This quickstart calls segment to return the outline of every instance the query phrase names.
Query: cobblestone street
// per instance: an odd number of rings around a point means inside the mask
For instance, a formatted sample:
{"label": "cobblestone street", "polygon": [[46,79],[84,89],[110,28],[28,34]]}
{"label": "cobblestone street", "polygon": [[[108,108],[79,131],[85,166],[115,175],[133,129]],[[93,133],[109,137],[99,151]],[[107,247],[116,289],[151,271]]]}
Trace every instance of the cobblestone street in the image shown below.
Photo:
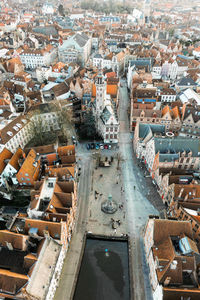
{"label": "cobblestone street", "polygon": [[[124,194],[124,189],[122,185],[120,172],[117,168],[118,163],[116,157],[110,167],[99,167],[93,171],[93,182],[92,189],[90,194],[89,211],[89,217],[87,229],[94,234],[104,234],[109,236],[112,235],[120,236],[127,233],[126,225],[126,221],[124,201],[125,201]],[[104,213],[101,209],[101,203],[108,199],[109,194],[112,194],[112,199],[116,202],[118,206],[118,210],[113,214],[108,214]],[[116,230],[112,228],[112,218],[116,221],[120,220],[119,223],[115,222],[114,223]]]}

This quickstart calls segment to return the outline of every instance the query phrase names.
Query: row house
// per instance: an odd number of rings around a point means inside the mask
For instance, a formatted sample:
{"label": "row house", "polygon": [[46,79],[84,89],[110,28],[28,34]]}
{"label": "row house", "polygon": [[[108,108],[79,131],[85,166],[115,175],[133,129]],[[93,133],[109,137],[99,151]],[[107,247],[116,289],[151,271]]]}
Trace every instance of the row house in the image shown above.
{"label": "row house", "polygon": [[19,146],[23,149],[26,144],[30,141],[32,137],[30,129],[31,129],[31,125],[29,120],[23,116],[17,116],[19,117],[14,117],[14,119],[8,120],[7,124],[6,125],[2,124],[3,127],[1,128],[0,133],[0,151],[2,151],[5,147],[13,153],[15,153]]}
{"label": "row house", "polygon": [[[24,299],[28,297],[30,299],[53,299],[62,268],[65,256],[65,252],[59,240],[50,236],[49,232],[57,234],[58,230],[57,228],[49,225],[48,229],[40,226],[40,222],[36,223],[26,223],[26,219],[16,216],[10,229],[0,230],[0,240],[1,248],[0,255],[2,263],[0,272],[1,280],[0,298],[20,299]],[[44,234],[39,236],[38,232],[41,227]]]}
{"label": "row house", "polygon": [[[73,145],[68,145],[70,146],[66,146],[58,147],[57,151],[57,155],[55,154],[47,155],[45,161],[44,160],[45,166],[45,172],[46,176],[53,177],[57,176],[56,177],[61,181],[71,181],[76,179],[77,175],[77,170],[75,152],[75,146]],[[49,159],[49,156],[53,156],[54,161],[51,160],[53,159]]]}
{"label": "row house", "polygon": [[145,161],[146,150],[146,146],[149,141],[155,136],[159,136],[164,137],[166,132],[165,127],[164,125],[156,124],[150,124],[142,123],[138,122],[136,125],[134,135],[133,144],[134,152],[136,153],[136,157],[141,160]]}
{"label": "row house", "polygon": [[123,70],[124,66],[124,59],[126,54],[125,51],[121,51],[121,52],[115,55],[112,53],[111,53],[104,57],[103,58],[101,54],[98,54],[94,55],[93,60],[93,66],[95,67],[105,69],[103,68],[110,69],[111,69],[119,75]]}
{"label": "row house", "polygon": [[186,138],[174,137],[174,134],[171,132],[166,132],[165,136],[165,126],[161,125],[143,124],[139,124],[136,128],[134,138],[134,148],[137,157],[145,162],[147,168],[153,177],[156,169],[160,167],[165,167],[169,168],[176,167],[182,169],[186,169],[199,170],[199,141],[195,139],[191,140]]}
{"label": "row house", "polygon": [[187,221],[191,223],[193,232],[194,239],[198,246],[199,249],[200,245],[200,218],[199,211],[200,207],[198,199],[193,200],[195,201],[179,201],[171,202],[170,206],[168,210],[168,215],[171,217],[176,218],[181,221]]}
{"label": "row house", "polygon": [[20,59],[27,69],[35,69],[38,67],[44,66],[48,66],[56,59],[57,55],[57,49],[55,48],[51,45],[47,45],[45,48],[41,49],[32,49],[34,50],[29,49],[25,50],[21,53],[20,54]]}
{"label": "row house", "polygon": [[160,110],[142,109],[134,109],[133,107],[133,103],[131,103],[131,107],[130,124],[130,131],[134,131],[135,127],[138,122],[143,123],[156,123],[160,124],[161,122],[162,117],[162,113]]}
{"label": "row house", "polygon": [[[185,138],[175,137],[167,137],[169,136],[163,138],[159,137],[154,137],[146,143],[146,152],[145,159],[147,167],[150,173],[153,174],[155,170],[159,167],[174,167],[182,169],[186,169],[199,170],[199,162],[200,164],[199,157],[200,153],[199,152],[199,140],[193,140]],[[172,133],[170,131],[168,135]]]}
{"label": "row house", "polygon": [[196,138],[200,138],[200,110],[199,106],[195,105],[189,104],[188,105],[184,104],[182,110],[182,125],[181,129],[179,133],[179,136],[184,137]]}
{"label": "row house", "polygon": [[55,178],[46,178],[42,181],[35,183],[34,189],[31,193],[31,202],[27,214],[16,213],[8,229],[0,230],[0,240],[1,248],[0,255],[2,263],[2,267],[0,271],[1,279],[1,284],[0,296],[14,299],[18,298],[23,299],[27,297],[31,299],[44,299],[53,300],[59,281],[64,260],[73,231],[76,213],[77,200],[76,185],[75,181],[67,182],[64,181],[60,182]]}
{"label": "row house", "polygon": [[25,88],[28,88],[31,81],[31,75],[25,72],[20,72],[16,74],[15,74],[13,78],[11,79],[11,83],[12,82],[17,85],[21,85]]}
{"label": "row house", "polygon": [[151,84],[148,84],[145,82],[140,85],[138,85],[134,90],[133,88],[132,94],[133,102],[140,103],[154,103],[155,106],[158,100],[158,98],[157,87],[155,87]]}
{"label": "row house", "polygon": [[169,186],[167,195],[166,200],[169,207],[169,212],[170,212],[172,207],[176,202],[182,205],[188,204],[187,205],[189,209],[190,204],[192,209],[192,205],[196,206],[200,204],[199,198],[200,194],[200,188],[199,181],[194,179],[195,180],[189,181],[190,180],[183,182],[183,180],[182,179],[181,183],[173,183]]}
{"label": "row house", "polygon": [[[130,130],[133,132],[138,122],[143,123],[149,123],[149,124],[153,123],[158,124],[165,125],[166,129],[170,131],[170,130],[177,131],[180,129],[181,125],[181,121],[178,107],[177,106],[172,109],[169,108],[169,106],[165,106],[162,111],[154,109],[138,109],[134,108],[134,106],[133,99],[131,101],[131,105],[130,126]],[[149,105],[138,103],[139,106],[148,106]],[[153,104],[148,104],[150,105],[149,106],[153,106]]]}
{"label": "row house", "polygon": [[168,88],[164,88],[160,90],[158,89],[159,100],[163,103],[168,102],[166,103],[171,103],[176,101],[176,91],[174,89]]}
{"label": "row house", "polygon": [[180,130],[181,126],[181,117],[180,113],[179,108],[178,106],[174,106],[171,110],[170,108],[167,104],[162,110],[162,118],[160,122],[160,123],[165,125],[166,126],[166,130],[175,132],[176,133]]}
{"label": "row house", "polygon": [[198,299],[200,296],[199,281],[199,267],[198,267],[200,256],[198,248],[193,235],[192,226],[190,222],[170,220],[149,219],[146,226],[144,236],[144,245],[146,257],[150,272],[150,282],[152,290],[152,294],[154,300],[175,299]]}
{"label": "row house", "polygon": [[172,184],[188,184],[196,182],[195,170],[187,169],[183,169],[172,167],[173,168],[168,168],[165,166],[156,169],[154,173],[154,180],[157,184],[158,188],[158,191],[163,201],[163,202],[167,204],[166,198],[168,193],[169,187]]}

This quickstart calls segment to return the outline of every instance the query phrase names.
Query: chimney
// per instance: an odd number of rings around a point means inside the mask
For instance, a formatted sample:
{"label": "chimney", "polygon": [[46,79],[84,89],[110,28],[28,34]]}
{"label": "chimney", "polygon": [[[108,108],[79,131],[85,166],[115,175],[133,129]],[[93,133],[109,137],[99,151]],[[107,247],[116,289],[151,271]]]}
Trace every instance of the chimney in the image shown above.
{"label": "chimney", "polygon": [[170,265],[170,269],[172,270],[176,270],[178,262],[176,261],[178,260],[173,260],[171,264]]}
{"label": "chimney", "polygon": [[165,285],[163,286],[168,286],[171,280],[171,277],[166,277],[166,278],[163,284]]}
{"label": "chimney", "polygon": [[181,188],[180,192],[179,193],[178,198],[181,198],[182,194],[183,194],[184,188]]}
{"label": "chimney", "polygon": [[12,244],[6,241],[6,245],[9,250],[12,251],[13,249],[13,248]]}

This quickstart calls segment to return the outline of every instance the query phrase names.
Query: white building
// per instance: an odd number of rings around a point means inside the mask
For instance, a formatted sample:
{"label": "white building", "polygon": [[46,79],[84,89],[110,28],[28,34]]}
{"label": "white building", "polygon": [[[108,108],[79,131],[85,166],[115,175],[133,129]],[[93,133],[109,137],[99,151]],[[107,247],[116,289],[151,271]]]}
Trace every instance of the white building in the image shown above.
{"label": "white building", "polygon": [[47,45],[46,47],[42,49],[32,50],[24,50],[21,54],[20,52],[20,57],[21,61],[25,66],[27,68],[35,69],[35,68],[43,66],[48,66],[54,61],[57,56],[57,49],[55,48],[51,45]]}
{"label": "white building", "polygon": [[71,37],[67,40],[63,42],[63,44],[59,46],[58,51],[59,60],[65,63],[69,62],[76,62],[83,66],[84,66],[88,59],[91,53],[92,41],[91,37],[89,37],[84,33],[78,33]]}
{"label": "white building", "polygon": [[121,52],[115,55],[114,55],[111,53],[103,58],[101,55],[102,54],[98,54],[94,55],[93,60],[93,65],[94,67],[111,69],[115,72],[116,72],[118,77],[120,71],[121,72],[123,70],[124,66],[125,53],[126,52],[122,51]]}
{"label": "white building", "polygon": [[15,153],[18,148],[19,147],[24,148],[27,143],[31,140],[32,136],[30,130],[30,123],[29,121],[26,117],[22,116],[13,116],[13,118],[8,120],[1,123],[0,124],[0,131],[1,129],[0,138],[0,151],[2,151],[5,147],[13,153]]}
{"label": "white building", "polygon": [[95,115],[97,124],[97,129],[99,133],[102,137],[104,141],[104,143],[118,143],[119,126],[119,122],[117,116],[116,110],[116,106],[114,102],[111,98],[110,95],[107,95],[106,90],[107,86],[103,76],[102,74],[99,74],[96,79],[96,98],[94,103],[94,107],[93,111]]}
{"label": "white building", "polygon": [[52,5],[49,3],[45,3],[42,8],[42,12],[44,15],[49,14],[53,14],[54,13],[54,9]]}

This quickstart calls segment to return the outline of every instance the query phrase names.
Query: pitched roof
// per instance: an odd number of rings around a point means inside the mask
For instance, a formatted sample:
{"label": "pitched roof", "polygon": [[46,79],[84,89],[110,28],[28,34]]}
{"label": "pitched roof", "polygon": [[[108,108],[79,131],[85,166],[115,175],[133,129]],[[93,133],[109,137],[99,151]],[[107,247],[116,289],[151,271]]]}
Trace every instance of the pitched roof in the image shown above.
{"label": "pitched roof", "polygon": [[12,152],[11,152],[6,148],[4,148],[0,154],[0,175],[6,166],[5,160],[8,159],[10,159],[12,156],[13,155]]}
{"label": "pitched roof", "polygon": [[23,116],[19,116],[5,126],[4,128],[0,130],[0,144],[4,144],[4,145],[20,131],[29,121],[28,119],[27,119]]}
{"label": "pitched roof", "polygon": [[29,152],[18,173],[17,176],[20,176],[20,174],[28,173],[30,175],[28,176],[33,178],[35,172],[38,166],[39,157],[38,157],[36,152],[32,149]]}

